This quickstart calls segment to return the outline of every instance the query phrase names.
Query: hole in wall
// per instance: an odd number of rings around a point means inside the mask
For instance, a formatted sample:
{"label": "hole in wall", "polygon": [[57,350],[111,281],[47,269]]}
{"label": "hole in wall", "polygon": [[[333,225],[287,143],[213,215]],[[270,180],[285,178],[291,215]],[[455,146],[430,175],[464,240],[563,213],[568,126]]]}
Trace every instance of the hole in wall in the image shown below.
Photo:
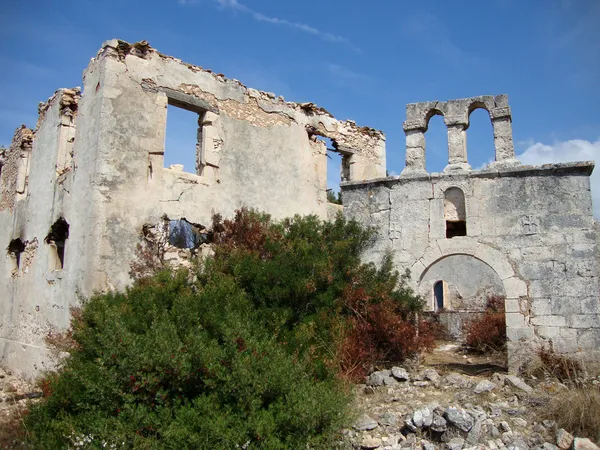
{"label": "hole in wall", "polygon": [[49,257],[49,270],[63,270],[65,263],[65,251],[66,241],[69,236],[69,230],[70,226],[64,218],[60,217],[51,227],[49,232],[44,241],[49,245],[50,250]]}
{"label": "hole in wall", "polygon": [[197,168],[198,148],[201,137],[201,127],[199,124],[199,113],[173,105],[169,102],[167,110],[167,119],[164,158],[164,167],[189,173],[197,174]]}
{"label": "hole in wall", "polygon": [[467,150],[469,162],[474,169],[482,168],[495,160],[495,152],[493,130],[489,113],[484,109],[480,107],[471,111],[469,118],[469,126],[467,130]]}
{"label": "hole in wall", "polygon": [[20,267],[21,259],[21,255],[25,250],[26,246],[24,242],[19,238],[11,240],[9,244],[7,250],[10,261],[11,266],[11,270],[18,270]]}
{"label": "hole in wall", "polygon": [[193,249],[198,247],[202,244],[208,242],[209,238],[208,231],[200,225],[191,223],[184,218],[176,220],[169,220],[168,239],[169,244],[175,247],[185,249]]}
{"label": "hole in wall", "polygon": [[442,172],[448,163],[448,132],[442,115],[437,114],[432,116],[429,120],[427,131],[425,133],[425,162],[427,172]]}

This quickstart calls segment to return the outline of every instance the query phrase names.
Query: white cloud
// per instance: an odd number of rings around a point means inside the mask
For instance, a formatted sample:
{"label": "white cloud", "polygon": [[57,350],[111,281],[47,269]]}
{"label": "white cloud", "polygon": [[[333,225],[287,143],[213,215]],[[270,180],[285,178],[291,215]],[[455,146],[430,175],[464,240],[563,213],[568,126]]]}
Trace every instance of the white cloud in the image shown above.
{"label": "white cloud", "polygon": [[579,139],[564,141],[558,141],[551,145],[543,144],[538,142],[532,144],[521,154],[516,156],[523,164],[536,165],[551,163],[577,161],[595,161],[596,167],[590,178],[593,203],[594,215],[597,219],[600,219],[600,166],[600,137],[594,142]]}
{"label": "white cloud", "polygon": [[[345,37],[326,32],[306,24],[276,17],[266,15],[250,8],[245,5],[240,3],[236,0],[212,0],[224,9],[228,9],[237,11],[248,14],[256,21],[298,30],[308,34],[312,35],[329,42],[349,45],[354,51],[360,51]],[[193,4],[199,0],[177,0],[182,5]]]}

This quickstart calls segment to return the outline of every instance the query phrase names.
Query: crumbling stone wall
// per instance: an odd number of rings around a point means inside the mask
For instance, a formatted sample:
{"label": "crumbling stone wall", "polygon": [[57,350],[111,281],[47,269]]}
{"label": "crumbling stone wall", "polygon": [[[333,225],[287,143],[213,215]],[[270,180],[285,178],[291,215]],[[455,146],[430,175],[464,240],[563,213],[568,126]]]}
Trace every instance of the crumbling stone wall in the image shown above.
{"label": "crumbling stone wall", "polygon": [[[299,214],[316,214],[326,219],[342,207],[327,203],[327,148],[316,136],[332,138],[335,149],[344,156],[343,175],[345,180],[362,180],[385,176],[385,136],[379,131],[337,119],[312,103],[292,103],[270,93],[247,88],[240,82],[162,54],[143,42],[132,44],[115,39],[105,43],[84,72],[84,88],[60,89],[38,108],[39,117],[35,129],[19,128],[9,149],[2,152],[0,194],[0,248],[0,278],[0,364],[31,377],[47,366],[50,359],[43,339],[49,333],[69,326],[69,308],[95,292],[124,288],[131,282],[130,271],[138,256],[138,245],[144,242],[144,228],[160,223],[164,217],[187,220],[201,228],[209,223],[214,212],[228,216],[242,206],[257,208],[277,218]],[[164,167],[165,136],[168,104],[197,113],[198,142],[189,147],[196,155],[196,166],[184,172],[181,166]],[[167,244],[161,257],[170,263],[187,265],[191,254],[209,251],[202,246],[186,250]],[[52,225],[63,221],[68,230],[62,242],[48,238]],[[18,263],[9,250],[11,241],[21,242],[25,246]]]}
{"label": "crumbling stone wall", "polygon": [[[600,309],[598,279],[597,236],[593,218],[589,177],[595,165],[591,162],[552,164],[536,167],[520,165],[514,158],[514,151],[506,149],[513,137],[496,133],[496,162],[480,170],[470,170],[465,153],[458,153],[449,148],[449,164],[443,173],[427,173],[424,169],[424,146],[415,152],[413,137],[425,129],[428,111],[452,112],[452,117],[468,118],[470,104],[487,105],[493,117],[503,118],[501,128],[508,129],[503,115],[508,111],[506,96],[485,97],[440,103],[436,102],[408,105],[408,118],[421,117],[420,122],[409,120],[405,124],[407,139],[407,169],[398,177],[342,184],[345,215],[377,228],[376,244],[365,257],[376,262],[391,249],[399,269],[410,268],[414,289],[423,296],[429,309],[436,309],[433,286],[438,281],[446,281],[454,291],[445,295],[461,296],[460,310],[478,309],[485,292],[475,295],[484,284],[494,286],[497,282],[485,281],[484,268],[491,268],[503,285],[490,289],[492,294],[505,295],[506,318],[510,363],[514,369],[531,357],[538,345],[551,345],[558,352],[588,357],[598,357],[596,352],[600,345]],[[459,188],[465,196],[466,235],[449,237],[445,204],[447,190]],[[442,263],[448,258],[469,258],[470,274]],[[503,112],[493,112],[501,106]]]}

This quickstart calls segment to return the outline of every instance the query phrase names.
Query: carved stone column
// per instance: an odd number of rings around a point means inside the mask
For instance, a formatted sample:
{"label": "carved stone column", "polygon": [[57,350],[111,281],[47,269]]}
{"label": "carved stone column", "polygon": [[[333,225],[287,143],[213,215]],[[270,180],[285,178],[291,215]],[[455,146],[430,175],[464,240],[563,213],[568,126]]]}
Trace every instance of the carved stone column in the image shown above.
{"label": "carved stone column", "polygon": [[515,156],[512,132],[512,121],[510,107],[506,106],[492,109],[490,113],[491,115],[494,135],[495,157],[495,161],[494,165],[510,165],[519,164],[515,157]]}
{"label": "carved stone column", "polygon": [[449,118],[445,120],[448,132],[448,164],[444,170],[444,171],[457,170],[470,170],[471,168],[467,160],[466,137],[466,131],[467,125],[466,120],[460,120],[460,118]]}
{"label": "carved stone column", "polygon": [[406,160],[405,167],[401,174],[426,173],[425,162],[425,141],[424,128],[420,127],[419,124],[411,123],[407,121],[402,125],[406,135]]}

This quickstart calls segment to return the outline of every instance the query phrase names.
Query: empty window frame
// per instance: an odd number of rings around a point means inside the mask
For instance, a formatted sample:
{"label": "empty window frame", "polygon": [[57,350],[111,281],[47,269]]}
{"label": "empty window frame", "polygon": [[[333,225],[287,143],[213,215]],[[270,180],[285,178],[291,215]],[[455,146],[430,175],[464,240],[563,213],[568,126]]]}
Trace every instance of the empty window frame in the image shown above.
{"label": "empty window frame", "polygon": [[446,238],[450,238],[467,235],[467,229],[466,212],[464,191],[457,187],[451,187],[444,192],[444,216],[446,224]]}
{"label": "empty window frame", "polygon": [[69,236],[69,225],[65,219],[61,217],[52,225],[48,234],[45,239],[45,241],[49,246],[50,250],[49,255],[49,270],[62,270],[65,265],[65,251],[66,241]]}

